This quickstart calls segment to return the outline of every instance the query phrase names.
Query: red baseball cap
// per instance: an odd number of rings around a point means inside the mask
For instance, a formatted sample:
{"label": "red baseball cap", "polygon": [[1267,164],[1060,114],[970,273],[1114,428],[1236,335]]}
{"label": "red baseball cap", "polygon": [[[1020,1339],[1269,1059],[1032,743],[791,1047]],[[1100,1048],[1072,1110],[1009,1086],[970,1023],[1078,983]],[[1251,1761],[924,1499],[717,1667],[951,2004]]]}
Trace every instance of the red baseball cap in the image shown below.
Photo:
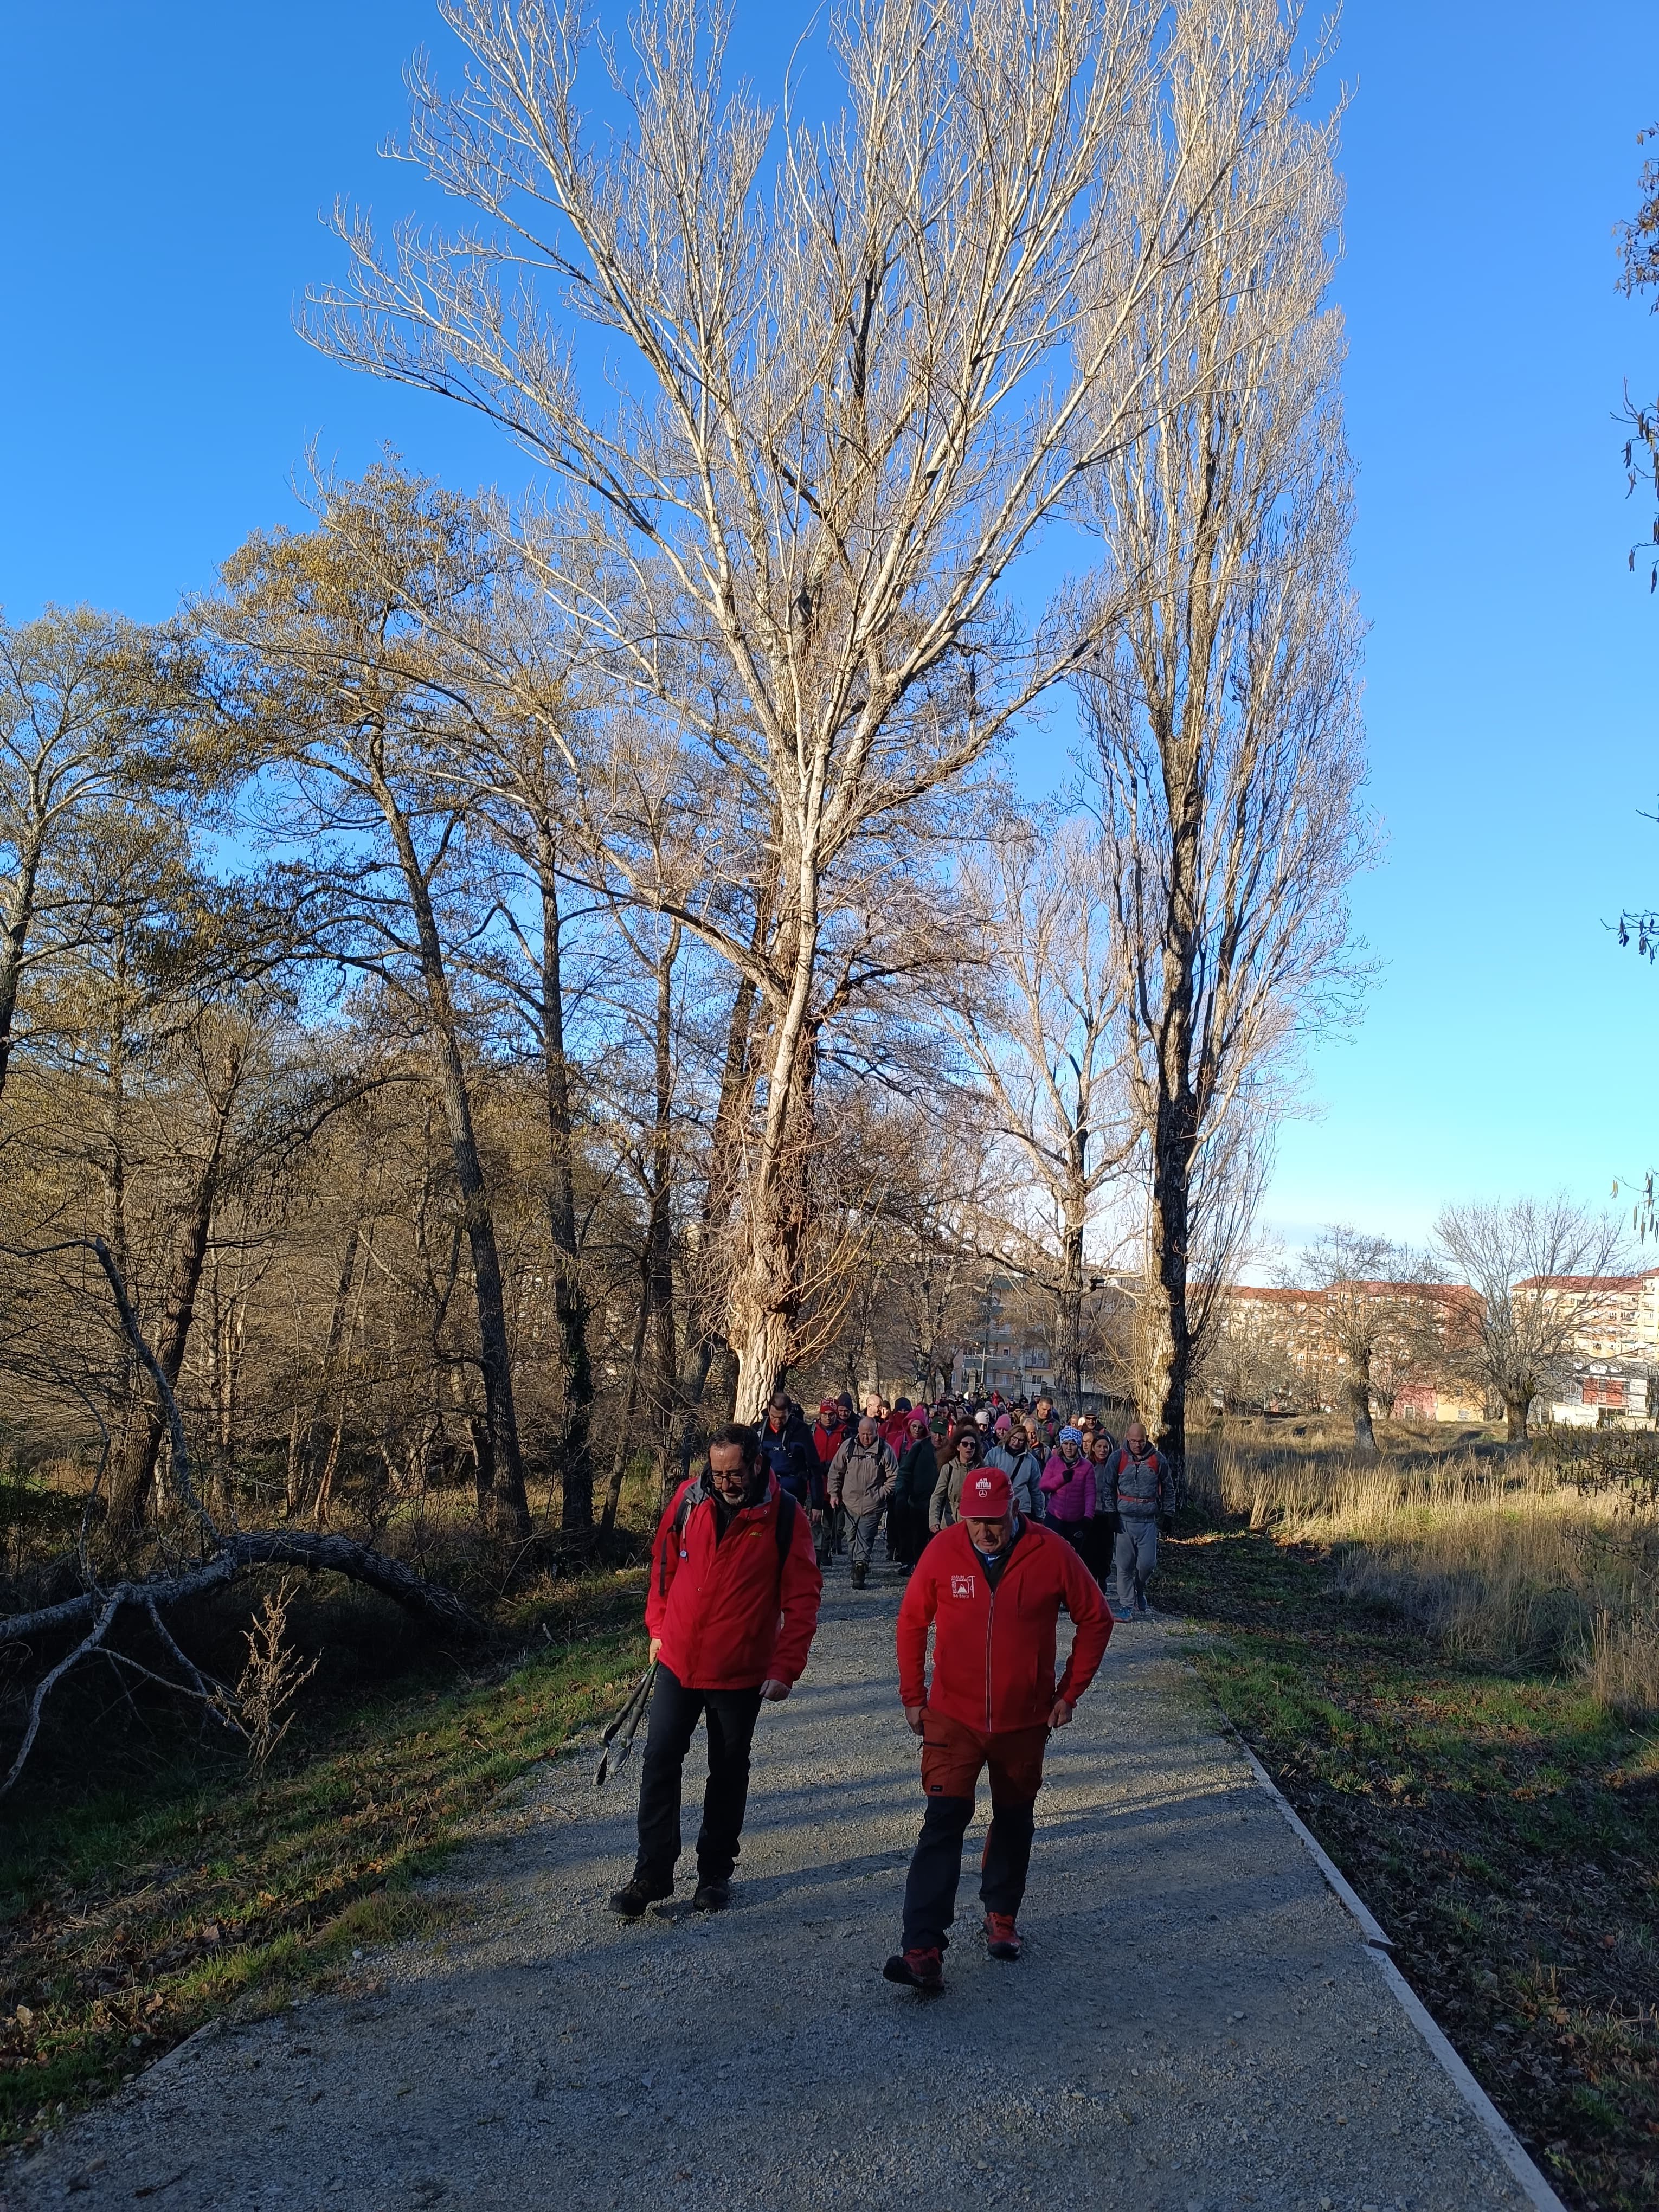
{"label": "red baseball cap", "polygon": [[1012,1500],[1008,1474],[1000,1468],[971,1468],[961,1488],[958,1517],[996,1520],[1007,1515]]}

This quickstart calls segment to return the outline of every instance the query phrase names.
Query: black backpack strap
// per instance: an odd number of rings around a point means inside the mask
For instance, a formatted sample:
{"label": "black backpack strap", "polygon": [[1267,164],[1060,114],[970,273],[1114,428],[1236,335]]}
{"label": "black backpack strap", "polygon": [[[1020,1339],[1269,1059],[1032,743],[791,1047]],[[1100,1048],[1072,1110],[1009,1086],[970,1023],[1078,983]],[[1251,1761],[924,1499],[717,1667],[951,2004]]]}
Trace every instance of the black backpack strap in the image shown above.
{"label": "black backpack strap", "polygon": [[[691,1512],[708,1495],[700,1476],[684,1492],[676,1510],[672,1526],[672,1533],[677,1547],[682,1544],[684,1531]],[[659,1595],[666,1596],[668,1578],[667,1547],[665,1543],[659,1559]]]}
{"label": "black backpack strap", "polygon": [[780,1578],[787,1561],[793,1540],[795,1516],[799,1509],[792,1493],[780,1485],[778,1510],[775,1524]]}

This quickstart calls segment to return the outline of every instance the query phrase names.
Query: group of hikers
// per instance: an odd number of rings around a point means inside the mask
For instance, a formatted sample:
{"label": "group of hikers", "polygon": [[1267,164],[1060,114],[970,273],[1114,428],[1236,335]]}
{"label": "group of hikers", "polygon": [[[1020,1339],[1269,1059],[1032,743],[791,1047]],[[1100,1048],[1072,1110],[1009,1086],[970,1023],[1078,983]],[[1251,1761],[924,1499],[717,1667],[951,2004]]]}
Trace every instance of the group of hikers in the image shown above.
{"label": "group of hikers", "polygon": [[[845,1546],[854,1589],[865,1587],[884,1519],[888,1554],[906,1576],[896,1624],[897,1692],[906,1723],[920,1741],[925,1815],[905,1884],[901,1944],[882,1969],[890,1982],[938,1993],[979,1775],[988,1769],[993,1810],[980,1872],[984,1940],[991,1957],[1012,1962],[1022,1954],[1017,1917],[1024,1894],[1048,1735],[1069,1723],[1102,1659],[1115,1623],[1103,1586],[1115,1566],[1120,1619],[1147,1617],[1146,1585],[1174,1501],[1170,1468],[1135,1419],[1120,1445],[1090,1417],[1062,1422],[1046,1397],[1032,1407],[947,1402],[932,1409],[870,1397],[858,1413],[848,1395],[823,1401],[811,1428],[799,1407],[780,1394],[758,1427],[731,1423],[709,1439],[706,1472],[678,1486],[653,1540],[646,1610],[653,1681],[641,1786],[635,1869],[611,1904],[627,1920],[672,1896],[681,1845],[682,1769],[699,1717],[706,1722],[708,1762],[692,1909],[719,1911],[728,1904],[747,1799],[751,1741],[762,1703],[786,1700],[805,1669],[817,1623],[825,1569]],[[1056,1680],[1059,1613],[1073,1622],[1071,1650]]]}
{"label": "group of hikers", "polygon": [[779,1483],[808,1514],[821,1570],[844,1547],[848,1553],[852,1587],[864,1588],[884,1520],[886,1559],[913,1571],[931,1538],[959,1519],[963,1483],[975,1468],[998,1468],[1007,1475],[1015,1510],[1026,1519],[1050,1526],[1073,1546],[1096,1581],[1115,1599],[1119,1618],[1147,1617],[1146,1583],[1156,1564],[1158,1532],[1174,1506],[1169,1469],[1138,1419],[1130,1421],[1121,1445],[1090,1413],[1063,1422],[1046,1395],[1034,1404],[946,1400],[930,1409],[901,1395],[893,1405],[872,1392],[857,1414],[849,1392],[822,1402],[810,1428],[801,1408],[780,1392],[771,1401],[759,1432],[761,1455]]}

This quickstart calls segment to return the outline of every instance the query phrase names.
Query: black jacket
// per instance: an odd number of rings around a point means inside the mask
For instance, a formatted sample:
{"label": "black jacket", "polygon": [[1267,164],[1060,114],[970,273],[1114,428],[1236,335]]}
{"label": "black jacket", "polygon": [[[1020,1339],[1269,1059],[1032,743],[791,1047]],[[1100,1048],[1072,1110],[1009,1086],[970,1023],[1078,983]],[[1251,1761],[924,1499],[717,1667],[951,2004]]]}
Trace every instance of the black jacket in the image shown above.
{"label": "black jacket", "polygon": [[925,1512],[938,1479],[937,1457],[931,1436],[926,1435],[907,1444],[898,1458],[895,1498],[900,1504]]}
{"label": "black jacket", "polygon": [[759,1427],[761,1455],[781,1486],[803,1506],[809,1504],[819,1462],[810,1430],[799,1413],[791,1411],[781,1432],[772,1430],[769,1417],[763,1419]]}

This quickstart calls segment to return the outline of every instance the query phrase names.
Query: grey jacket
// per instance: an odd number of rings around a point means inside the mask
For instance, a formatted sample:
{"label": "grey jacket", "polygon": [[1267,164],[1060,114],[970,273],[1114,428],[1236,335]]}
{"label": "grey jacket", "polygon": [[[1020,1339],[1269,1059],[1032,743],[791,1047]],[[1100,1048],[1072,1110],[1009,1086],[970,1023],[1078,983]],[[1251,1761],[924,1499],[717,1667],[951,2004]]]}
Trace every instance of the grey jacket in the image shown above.
{"label": "grey jacket", "polygon": [[1044,1462],[1030,1449],[1017,1455],[1008,1446],[999,1442],[987,1453],[985,1465],[996,1468],[1008,1474],[1014,1505],[1018,1512],[1029,1518],[1040,1521],[1044,1517],[1044,1502],[1038,1486]]}
{"label": "grey jacket", "polygon": [[840,1447],[830,1464],[827,1486],[831,1505],[842,1504],[854,1519],[880,1510],[891,1495],[896,1479],[896,1459],[890,1446],[878,1437],[867,1447],[860,1443],[855,1434]]}

